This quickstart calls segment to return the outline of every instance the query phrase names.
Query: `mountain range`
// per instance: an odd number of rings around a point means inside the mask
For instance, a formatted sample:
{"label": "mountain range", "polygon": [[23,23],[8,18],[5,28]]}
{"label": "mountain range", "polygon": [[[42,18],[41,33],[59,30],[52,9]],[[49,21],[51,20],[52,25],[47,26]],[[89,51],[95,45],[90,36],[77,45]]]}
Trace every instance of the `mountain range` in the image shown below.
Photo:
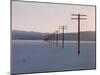
{"label": "mountain range", "polygon": [[[48,33],[35,32],[31,31],[30,32],[24,31],[12,30],[12,34],[11,32],[12,36],[12,40],[42,40],[47,39],[51,40],[52,38],[51,37],[56,37],[56,35],[54,36],[54,34]],[[85,32],[80,32],[80,37],[81,41],[95,41],[95,31],[83,31]],[[71,41],[76,41],[78,37],[76,36],[78,36],[77,33],[64,33],[64,39],[67,40],[71,40],[69,41],[73,40]],[[61,40],[62,38],[62,33],[58,34],[58,36],[59,38],[57,39]]]}

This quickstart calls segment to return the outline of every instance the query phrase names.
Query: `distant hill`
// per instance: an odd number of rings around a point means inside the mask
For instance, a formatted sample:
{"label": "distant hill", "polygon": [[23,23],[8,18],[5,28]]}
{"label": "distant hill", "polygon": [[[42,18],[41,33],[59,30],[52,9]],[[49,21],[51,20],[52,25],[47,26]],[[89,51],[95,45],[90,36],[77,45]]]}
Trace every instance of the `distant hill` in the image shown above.
{"label": "distant hill", "polygon": [[13,30],[12,33],[12,40],[42,40],[49,34],[47,33],[43,33],[37,32],[33,32],[21,31]]}
{"label": "distant hill", "polygon": [[[12,40],[40,40],[49,39],[53,39],[50,37],[57,37],[53,35],[50,35],[50,33],[45,33],[35,32],[31,32],[21,31],[13,30],[12,33]],[[91,31],[89,32],[82,32],[80,33],[81,39],[81,41],[95,41],[95,32]],[[77,39],[77,33],[67,33],[63,34],[65,35],[64,39],[67,40],[72,40],[76,41]],[[59,34],[59,40],[61,40],[62,36],[62,34]]]}
{"label": "distant hill", "polygon": [[[93,32],[89,31],[91,32],[81,32],[80,35],[80,40],[83,41],[95,41],[95,32]],[[65,40],[77,40],[78,36],[78,34],[76,33],[65,33],[65,38],[64,36]],[[62,35],[61,33],[60,37],[61,35]],[[62,38],[60,38],[60,39],[61,39]]]}

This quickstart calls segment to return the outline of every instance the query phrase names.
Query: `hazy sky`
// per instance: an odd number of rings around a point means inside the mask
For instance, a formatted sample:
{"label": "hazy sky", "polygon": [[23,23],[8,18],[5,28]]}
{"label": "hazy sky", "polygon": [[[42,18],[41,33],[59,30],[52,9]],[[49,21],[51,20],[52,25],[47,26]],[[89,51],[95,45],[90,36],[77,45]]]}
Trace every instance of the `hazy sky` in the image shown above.
{"label": "hazy sky", "polygon": [[61,25],[68,26],[68,28],[64,31],[67,32],[75,32],[79,31],[77,29],[77,20],[73,20],[70,18],[72,18],[71,14],[75,13],[75,14],[79,13],[82,14],[86,14],[87,16],[87,20],[81,21],[81,31],[94,31],[95,29],[95,7],[93,6],[85,6],[71,5],[55,4],[40,3],[26,2],[21,2],[13,1],[12,4],[12,30],[22,30],[27,31],[44,32],[48,32],[52,33],[53,32],[59,28],[58,26],[63,26]]}

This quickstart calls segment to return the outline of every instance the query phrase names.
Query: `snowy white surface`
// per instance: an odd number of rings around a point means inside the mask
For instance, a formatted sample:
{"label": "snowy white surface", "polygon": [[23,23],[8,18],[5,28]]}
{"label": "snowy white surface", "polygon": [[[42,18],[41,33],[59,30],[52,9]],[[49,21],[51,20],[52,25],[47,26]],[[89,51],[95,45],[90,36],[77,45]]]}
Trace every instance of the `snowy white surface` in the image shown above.
{"label": "snowy white surface", "polygon": [[77,50],[77,42],[67,42],[66,41],[65,46],[63,49],[61,46],[61,41],[59,45],[60,46],[56,46],[56,45],[51,43],[51,42],[40,41],[28,40],[13,40],[12,42],[11,59],[11,73],[22,73],[39,72],[56,71],[69,70],[86,69],[95,69],[95,42],[81,42],[81,52],[79,56],[78,57]]}

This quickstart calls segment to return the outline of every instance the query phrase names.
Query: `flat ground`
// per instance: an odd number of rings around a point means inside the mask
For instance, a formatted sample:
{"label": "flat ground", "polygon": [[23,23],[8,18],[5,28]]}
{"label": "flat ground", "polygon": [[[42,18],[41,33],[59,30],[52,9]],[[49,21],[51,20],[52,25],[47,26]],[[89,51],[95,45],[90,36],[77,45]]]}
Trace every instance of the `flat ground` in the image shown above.
{"label": "flat ground", "polygon": [[81,50],[80,48],[81,52],[79,56],[78,57],[77,50],[77,42],[67,42],[65,43],[65,47],[63,48],[61,47],[61,43],[60,41],[59,46],[55,46],[57,45],[51,43],[51,42],[40,41],[26,40],[13,40],[12,42],[11,59],[11,72],[14,73],[22,73],[39,72],[56,71],[69,70],[86,69],[95,69],[95,42],[81,42]]}

